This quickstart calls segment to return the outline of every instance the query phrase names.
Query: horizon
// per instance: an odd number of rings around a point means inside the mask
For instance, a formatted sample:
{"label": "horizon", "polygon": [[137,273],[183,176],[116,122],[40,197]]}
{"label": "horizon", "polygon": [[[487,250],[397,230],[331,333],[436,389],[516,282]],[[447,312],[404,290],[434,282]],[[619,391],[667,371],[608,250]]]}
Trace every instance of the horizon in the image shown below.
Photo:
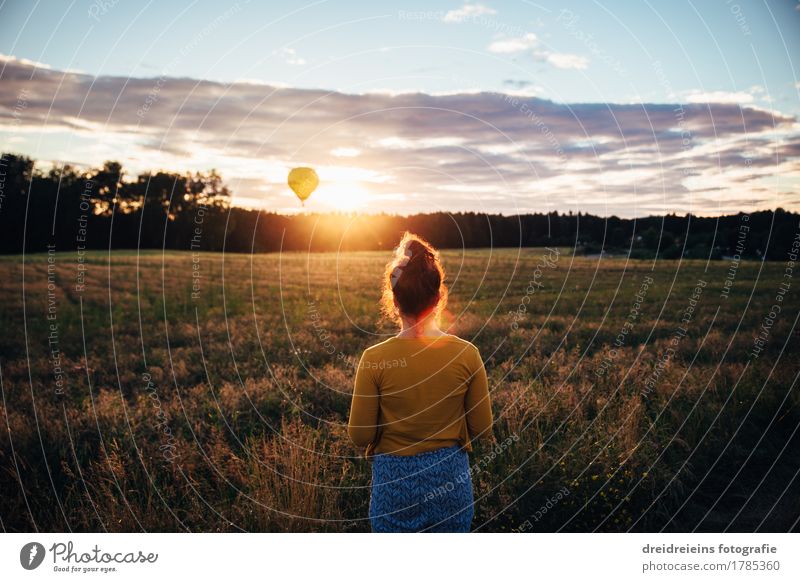
{"label": "horizon", "polygon": [[[418,211],[408,212],[384,210],[371,211],[367,209],[325,209],[317,210],[303,206],[285,211],[255,206],[249,206],[234,203],[235,195],[231,195],[229,208],[247,211],[255,211],[283,216],[326,216],[331,215],[360,216],[410,217],[420,215],[446,214],[450,215],[473,214],[504,217],[546,215],[554,213],[561,215],[583,215],[609,219],[614,218],[622,220],[640,220],[654,218],[663,218],[669,216],[700,218],[721,218],[743,214],[756,214],[762,212],[775,213],[779,210],[789,214],[800,214],[800,209],[789,209],[779,206],[758,209],[747,213],[743,211],[714,214],[706,214],[695,212],[683,212],[669,211],[658,214],[644,214],[636,216],[625,216],[614,214],[602,214],[571,209],[563,210],[554,209],[550,211],[536,210],[514,214],[501,211],[482,212],[473,210],[438,211]],[[85,164],[68,161],[63,161],[62,166],[82,167],[88,170],[97,169]],[[137,176],[138,177],[155,174],[160,172],[182,174],[163,168],[158,168]],[[33,159],[35,170],[41,171],[41,166],[52,169],[58,166],[38,163]],[[2,152],[2,156],[26,156],[18,152]],[[215,171],[213,167],[204,172]],[[119,160],[106,160],[111,163]],[[225,175],[221,176],[224,184]]]}
{"label": "horizon", "polygon": [[380,213],[478,212],[508,215],[555,211],[635,218],[675,213],[712,216],[779,208],[800,210],[800,87],[790,55],[800,53],[800,4],[721,6],[682,4],[631,6],[620,12],[584,0],[571,3],[465,2],[406,3],[400,9],[325,1],[298,8],[240,2],[222,11],[204,0],[186,7],[79,2],[73,11],[50,1],[33,6],[7,1],[0,11],[0,104],[0,141],[41,164],[95,166],[114,159],[135,175],[162,168],[169,172],[219,171],[233,192],[233,205],[293,215],[303,210],[286,185],[286,173],[294,166],[314,166],[321,179],[305,210]]}

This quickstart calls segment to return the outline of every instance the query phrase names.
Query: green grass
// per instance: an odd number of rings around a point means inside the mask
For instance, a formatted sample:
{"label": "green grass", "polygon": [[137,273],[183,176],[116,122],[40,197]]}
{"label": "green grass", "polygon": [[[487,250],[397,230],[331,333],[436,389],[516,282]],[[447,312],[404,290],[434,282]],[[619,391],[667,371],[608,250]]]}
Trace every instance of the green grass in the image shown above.
{"label": "green grass", "polygon": [[[368,531],[369,466],[347,439],[345,428],[352,382],[351,358],[395,331],[377,318],[381,274],[389,255],[376,252],[265,255],[197,254],[201,276],[199,296],[192,298],[192,255],[186,252],[88,252],[85,291],[75,291],[76,256],[56,254],[55,320],[47,320],[47,255],[27,255],[23,274],[21,257],[0,257],[2,406],[0,440],[0,516],[5,530],[152,531]],[[800,467],[793,430],[798,425],[797,288],[789,289],[760,358],[749,357],[758,327],[770,311],[786,264],[742,262],[727,300],[720,295],[730,263],[697,261],[633,261],[576,257],[563,248],[555,264],[541,266],[545,249],[443,251],[451,293],[444,325],[479,346],[490,377],[498,443],[508,443],[491,458],[491,444],[479,444],[473,455],[476,514],[474,526],[482,531],[509,531],[530,523],[535,531],[717,530],[787,530],[799,516],[797,484],[790,481]],[[642,389],[671,342],[698,278],[707,282],[683,339],[650,394]],[[611,353],[644,277],[654,280],[621,348]],[[57,395],[47,340],[51,324],[56,323],[65,392]],[[324,345],[309,315],[312,300],[330,344]],[[543,505],[565,486],[569,493],[542,514]],[[522,304],[532,277],[539,285]],[[605,361],[611,362],[604,376],[595,374]]]}

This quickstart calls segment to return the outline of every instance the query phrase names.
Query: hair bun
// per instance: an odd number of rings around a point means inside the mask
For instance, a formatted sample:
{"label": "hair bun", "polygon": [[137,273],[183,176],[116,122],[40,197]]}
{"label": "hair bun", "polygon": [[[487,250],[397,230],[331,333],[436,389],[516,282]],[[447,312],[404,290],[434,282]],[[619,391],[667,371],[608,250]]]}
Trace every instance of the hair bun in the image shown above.
{"label": "hair bun", "polygon": [[422,260],[427,263],[431,261],[435,258],[430,249],[419,241],[413,239],[408,242],[406,253],[409,257],[409,262]]}
{"label": "hair bun", "polygon": [[395,250],[394,259],[387,265],[386,280],[382,302],[386,315],[396,316],[397,308],[402,313],[417,317],[433,308],[443,308],[446,298],[447,290],[443,283],[444,272],[435,249],[427,242],[415,235],[406,232]]}

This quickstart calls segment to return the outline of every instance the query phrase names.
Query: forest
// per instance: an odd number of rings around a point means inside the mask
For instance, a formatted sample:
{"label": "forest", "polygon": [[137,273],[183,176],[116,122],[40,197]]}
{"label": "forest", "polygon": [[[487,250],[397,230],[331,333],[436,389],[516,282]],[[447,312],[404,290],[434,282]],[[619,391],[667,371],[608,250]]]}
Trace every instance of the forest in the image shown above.
{"label": "forest", "polygon": [[721,259],[729,255],[752,259],[781,260],[795,235],[800,216],[780,209],[715,217],[671,214],[636,218],[604,217],[581,213],[552,212],[517,215],[442,212],[406,215],[308,212],[292,215],[232,206],[232,192],[217,171],[182,173],[155,171],[128,179],[120,163],[108,161],[101,168],[87,169],[67,165],[43,171],[28,157],[4,153],[0,161],[0,254],[43,252],[49,248],[59,251],[77,251],[109,249],[157,249],[253,253],[300,250],[318,252],[390,249],[403,231],[410,230],[421,235],[440,248],[535,247],[549,245],[573,247],[577,253],[623,255],[633,258],[696,259]]}

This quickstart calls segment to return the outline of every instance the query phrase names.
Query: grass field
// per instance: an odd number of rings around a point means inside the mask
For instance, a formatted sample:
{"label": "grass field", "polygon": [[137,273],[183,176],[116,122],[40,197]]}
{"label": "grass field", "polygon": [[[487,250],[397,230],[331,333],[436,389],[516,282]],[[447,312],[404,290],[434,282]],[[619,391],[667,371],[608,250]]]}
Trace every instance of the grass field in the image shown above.
{"label": "grass field", "polygon": [[[25,256],[0,257],[2,411],[0,415],[0,516],[4,530],[79,531],[368,531],[369,466],[349,442],[345,430],[354,367],[361,350],[394,332],[389,324],[378,322],[379,279],[389,253],[246,255],[115,252]],[[477,446],[472,458],[476,508],[474,528],[480,531],[634,531],[682,530],[785,531],[796,526],[800,513],[800,459],[797,327],[799,281],[780,298],[781,312],[769,316],[784,279],[786,263],[678,261],[643,261],[574,257],[569,249],[443,251],[451,292],[445,325],[480,348],[490,377],[497,443]]]}

